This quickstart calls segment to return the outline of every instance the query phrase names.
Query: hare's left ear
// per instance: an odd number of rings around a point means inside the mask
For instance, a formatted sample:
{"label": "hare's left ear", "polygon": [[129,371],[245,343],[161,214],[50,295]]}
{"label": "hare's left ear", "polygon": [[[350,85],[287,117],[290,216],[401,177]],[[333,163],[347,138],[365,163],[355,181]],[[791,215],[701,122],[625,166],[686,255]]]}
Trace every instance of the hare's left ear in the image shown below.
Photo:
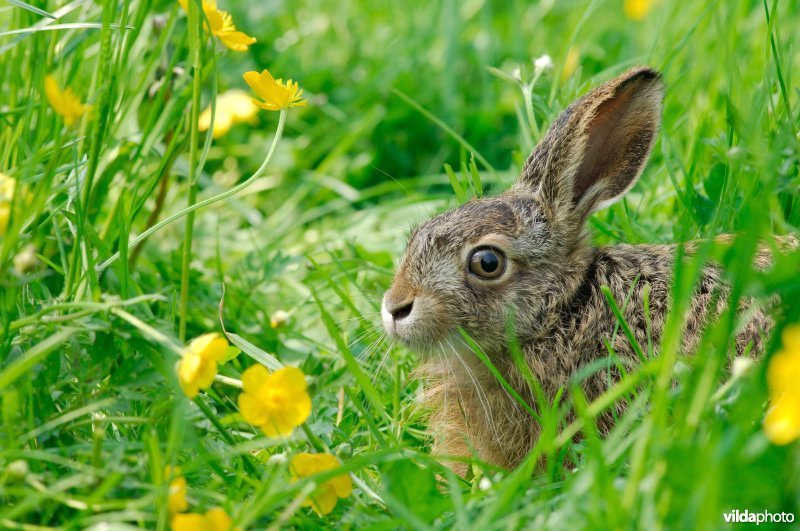
{"label": "hare's left ear", "polygon": [[637,68],[601,85],[571,105],[562,113],[530,155],[517,186],[537,192],[558,211],[568,210],[584,218],[593,211],[613,203],[635,184],[643,169],[660,125],[664,87],[659,73],[649,68]]}

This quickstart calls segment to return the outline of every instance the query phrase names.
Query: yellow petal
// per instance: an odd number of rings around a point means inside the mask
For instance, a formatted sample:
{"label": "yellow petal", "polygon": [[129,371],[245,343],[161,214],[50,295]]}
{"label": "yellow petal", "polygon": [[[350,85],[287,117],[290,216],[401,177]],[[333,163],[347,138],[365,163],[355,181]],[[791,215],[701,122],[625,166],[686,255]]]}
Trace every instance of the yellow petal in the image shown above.
{"label": "yellow petal", "polygon": [[231,114],[226,114],[219,116],[215,120],[213,132],[212,134],[213,138],[219,138],[228,132],[232,127],[234,122],[233,118]]}
{"label": "yellow petal", "polygon": [[239,410],[246,421],[256,426],[260,426],[266,422],[269,417],[269,413],[261,402],[248,393],[242,393],[238,399]]}
{"label": "yellow petal", "polygon": [[643,20],[652,8],[653,0],[625,0],[623,6],[623,14],[630,19],[637,21]]}
{"label": "yellow petal", "polygon": [[259,97],[263,97],[262,95],[264,88],[261,82],[261,76],[258,72],[254,71],[248,71],[243,74],[243,78],[250,87]]}
{"label": "yellow petal", "polygon": [[66,125],[70,126],[80,117],[91,109],[91,105],[83,105],[70,88],[61,89],[53,77],[49,75],[45,77],[45,94],[53,110],[62,117]]}
{"label": "yellow petal", "polygon": [[241,378],[245,393],[256,394],[268,380],[270,375],[267,369],[263,365],[257,364],[250,367],[243,372]]}
{"label": "yellow petal", "polygon": [[186,513],[182,514],[177,514],[172,518],[171,527],[173,531],[204,531],[208,529],[208,523],[205,515],[194,513]]}
{"label": "yellow petal", "polygon": [[217,34],[217,36],[226,47],[234,51],[247,51],[249,46],[256,42],[256,39],[240,31],[224,31]]}
{"label": "yellow petal", "polygon": [[206,518],[210,529],[214,531],[229,531],[232,525],[232,521],[229,515],[220,507],[209,509],[206,514]]}
{"label": "yellow petal", "polygon": [[269,415],[261,426],[262,431],[267,437],[274,438],[278,438],[289,437],[292,433],[295,426],[278,415]]}
{"label": "yellow petal", "polygon": [[270,380],[269,385],[296,392],[305,390],[307,386],[304,374],[299,368],[287,366],[279,369],[272,374]]}
{"label": "yellow petal", "polygon": [[242,90],[232,90],[222,95],[227,111],[232,114],[235,122],[250,121],[257,115],[258,109],[253,103],[251,98]]}
{"label": "yellow petal", "polygon": [[205,11],[210,26],[210,30],[212,34],[217,35],[226,27],[226,23],[230,20],[224,15],[228,15],[224,12],[214,9],[210,9]]}
{"label": "yellow petal", "polygon": [[281,109],[275,105],[271,103],[264,102],[253,99],[252,102],[259,107],[266,110],[271,111],[277,111]]}
{"label": "yellow petal", "polygon": [[314,492],[310,497],[312,508],[321,516],[326,515],[333,511],[337,503],[337,497],[334,491],[330,488],[323,485]]}
{"label": "yellow petal", "polygon": [[186,497],[187,484],[185,478],[180,476],[173,479],[172,480],[169,485],[168,504],[169,512],[173,514],[185,511],[188,507],[188,503]]}
{"label": "yellow petal", "polygon": [[775,444],[780,445],[784,445],[800,438],[800,396],[786,394],[774,400],[772,408],[768,411],[765,419],[764,428],[767,437]]}
{"label": "yellow petal", "polygon": [[352,480],[348,473],[343,475],[337,476],[327,482],[339,498],[344,498],[350,496],[352,493]]}
{"label": "yellow petal", "polygon": [[203,360],[200,366],[200,370],[196,377],[196,384],[202,389],[207,389],[213,382],[217,372],[218,365],[216,361],[212,360]]}
{"label": "yellow petal", "polygon": [[[258,108],[253,103],[248,95],[243,90],[231,90],[220,95],[217,99],[216,109],[216,115],[214,119],[214,130],[213,134],[214,138],[218,138],[227,133],[235,123],[247,121],[251,122],[258,112]],[[211,106],[209,105],[199,116],[197,122],[200,131],[207,131],[211,124]]]}
{"label": "yellow petal", "polygon": [[[250,97],[243,90],[232,90],[222,94],[217,97],[216,106],[216,113],[214,121],[213,134],[213,138],[218,138],[227,133],[234,124],[239,122],[246,121],[251,122],[259,110],[253,103]],[[212,110],[210,104],[201,114],[198,119],[199,131],[207,131],[211,123]]]}
{"label": "yellow petal", "polygon": [[209,333],[198,337],[189,344],[188,350],[195,352],[204,359],[211,359],[217,361],[224,359],[229,345],[225,338],[216,333]]}
{"label": "yellow petal", "polygon": [[179,380],[180,387],[186,396],[191,399],[195,398],[199,393],[199,386],[194,382],[186,382]]}
{"label": "yellow petal", "polygon": [[788,391],[793,388],[800,388],[800,348],[794,352],[787,350],[779,351],[773,356],[769,363],[767,375],[767,379],[770,389],[775,392],[779,392]]}
{"label": "yellow petal", "polygon": [[306,477],[312,475],[318,471],[316,464],[315,454],[303,453],[298,453],[291,458],[290,467],[293,475],[300,477]]}
{"label": "yellow petal", "polygon": [[785,327],[782,332],[782,342],[785,349],[790,350],[796,353],[800,354],[800,325],[794,324]]}
{"label": "yellow petal", "polygon": [[312,407],[312,403],[309,395],[304,390],[303,392],[294,394],[289,397],[290,402],[287,404],[282,413],[283,419],[294,426],[299,426],[307,420],[310,415]]}
{"label": "yellow petal", "polygon": [[[211,122],[212,110],[210,105],[199,115],[198,120],[198,127],[199,131],[203,132],[208,130]],[[218,120],[218,118],[215,122],[215,127]]]}
{"label": "yellow petal", "polygon": [[293,474],[298,477],[307,477],[323,471],[332,469],[340,465],[337,458],[329,454],[320,454],[300,453],[293,456],[290,462],[290,467]]}
{"label": "yellow petal", "polygon": [[7,230],[10,218],[10,207],[6,204],[0,204],[0,236],[3,236]]}
{"label": "yellow petal", "polygon": [[178,363],[178,374],[179,380],[183,383],[193,382],[197,379],[197,375],[199,374],[203,360],[196,352],[188,351]]}
{"label": "yellow petal", "polygon": [[54,77],[48,74],[45,78],[45,93],[49,103],[55,109],[59,109],[63,107],[61,96],[61,91]]}

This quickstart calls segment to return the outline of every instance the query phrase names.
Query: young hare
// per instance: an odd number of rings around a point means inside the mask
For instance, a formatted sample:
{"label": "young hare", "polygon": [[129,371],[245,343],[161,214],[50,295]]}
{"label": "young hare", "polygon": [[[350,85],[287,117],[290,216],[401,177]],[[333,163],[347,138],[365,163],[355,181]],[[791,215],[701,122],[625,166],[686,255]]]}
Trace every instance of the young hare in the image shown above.
{"label": "young hare", "polygon": [[[599,287],[608,286],[616,301],[629,301],[622,312],[639,344],[648,344],[658,345],[670,301],[669,288],[675,248],[669,245],[619,245],[597,248],[590,244],[584,227],[589,214],[620,199],[640,176],[659,129],[664,89],[660,74],[650,68],[636,68],[594,89],[563,112],[530,155],[516,185],[498,197],[478,199],[429,220],[414,230],[392,283],[383,299],[382,320],[388,334],[424,356],[422,374],[431,381],[425,397],[432,410],[431,425],[435,454],[466,457],[474,453],[487,462],[510,469],[520,463],[537,439],[539,429],[532,417],[505,390],[459,336],[462,328],[474,339],[499,371],[523,398],[533,404],[526,382],[507,350],[507,317],[513,314],[518,341],[526,362],[548,397],[566,385],[581,367],[608,356],[607,341],[625,365],[635,366],[639,359],[623,333],[614,333],[618,323]],[[703,323],[723,306],[727,291],[718,268],[709,264],[704,270],[687,319],[683,351],[695,349]],[[772,322],[757,309],[737,339],[738,351],[750,344],[758,351]],[[597,398],[618,375],[613,367],[589,377],[582,383],[589,399]],[[770,259],[763,251],[755,260],[765,267]],[[649,293],[649,324],[645,314],[646,289]],[[610,427],[609,419],[599,421],[603,429]],[[464,465],[453,465],[462,474]]]}

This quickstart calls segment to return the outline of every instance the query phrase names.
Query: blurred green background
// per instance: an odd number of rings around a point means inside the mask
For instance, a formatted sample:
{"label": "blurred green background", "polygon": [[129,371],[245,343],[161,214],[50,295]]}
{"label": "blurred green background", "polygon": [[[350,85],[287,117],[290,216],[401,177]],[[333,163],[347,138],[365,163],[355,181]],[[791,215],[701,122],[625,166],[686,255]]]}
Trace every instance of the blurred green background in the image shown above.
{"label": "blurred green background", "polygon": [[[168,528],[163,463],[179,463],[188,481],[192,511],[222,505],[242,527],[417,529],[722,529],[722,512],[734,509],[800,512],[800,447],[771,445],[760,430],[767,397],[763,362],[731,376],[722,362],[736,319],[712,328],[696,356],[678,361],[665,400],[650,408],[654,385],[646,371],[639,386],[622,392],[630,411],[606,440],[587,429],[583,440],[559,439],[564,411],[554,410],[539,469],[502,472],[475,462],[470,480],[455,480],[431,456],[415,356],[381,336],[378,307],[411,226],[461,201],[443,168],[448,163],[462,180],[473,157],[486,193],[496,193],[513,183],[527,154],[561,110],[591,87],[635,65],[649,65],[663,72],[667,86],[663,127],[644,175],[625,200],[590,218],[596,243],[683,241],[734,232],[744,236],[720,258],[738,292],[761,300],[783,296],[775,325],[800,321],[800,255],[792,254],[766,274],[748,268],[752,240],[793,232],[800,226],[798,1],[420,1],[377,3],[363,0],[277,1],[219,1],[240,30],[258,39],[246,52],[231,52],[211,38],[202,53],[202,109],[227,89],[246,89],[242,73],[267,68],[278,78],[298,80],[310,104],[289,111],[285,133],[265,174],[239,195],[197,212],[188,276],[181,273],[184,220],[169,226],[98,277],[89,272],[149,226],[148,217],[176,212],[187,205],[192,71],[186,15],[176,2],[160,0],[14,1],[0,5],[0,170],[20,183],[9,227],[0,240],[0,527],[24,529]],[[281,361],[304,369],[314,405],[311,419],[287,441],[268,440],[241,420],[236,403],[238,388],[218,382],[194,403],[181,394],[174,375],[175,353],[164,345],[177,342],[181,280],[188,281],[188,338],[225,327]],[[241,123],[200,150],[206,161],[198,178],[199,198],[211,197],[246,179],[263,161],[277,123],[277,114],[261,111],[254,124]],[[355,493],[324,518],[298,505],[302,484],[290,483],[285,457],[302,451],[332,452],[354,473]],[[42,87],[47,74],[95,106],[92,115],[74,127],[66,127],[47,104]],[[235,380],[255,359],[247,352],[219,368],[222,375]],[[89,207],[79,208],[87,173],[93,175]],[[550,55],[554,67],[537,73],[534,60]],[[515,71],[527,83],[538,75],[528,95],[515,80]],[[691,293],[691,281],[674,288],[677,297]],[[279,310],[289,315],[279,327],[271,322]],[[374,394],[357,380],[363,372],[374,387]],[[17,258],[27,252],[36,258],[25,266]]]}

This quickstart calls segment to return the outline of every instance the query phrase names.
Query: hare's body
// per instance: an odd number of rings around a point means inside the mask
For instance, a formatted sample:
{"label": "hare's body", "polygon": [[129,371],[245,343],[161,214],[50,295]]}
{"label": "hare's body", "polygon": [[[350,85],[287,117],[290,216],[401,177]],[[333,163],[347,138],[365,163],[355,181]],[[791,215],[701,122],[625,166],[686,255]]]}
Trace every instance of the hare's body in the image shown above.
{"label": "hare's body", "polygon": [[[621,329],[599,286],[608,286],[640,346],[646,351],[651,344],[656,355],[669,305],[669,279],[676,249],[671,245],[619,245],[596,249],[589,253],[585,276],[565,287],[564,297],[554,299],[552,309],[532,319],[542,323],[535,334],[519,337],[526,363],[550,399],[561,388],[566,389],[581,368],[596,360],[609,359],[608,368],[600,370],[580,383],[589,400],[596,398],[619,380],[620,372],[609,357],[609,346],[628,371],[639,364],[639,358]],[[419,370],[429,383],[424,397],[431,410],[430,428],[435,440],[434,453],[447,456],[477,456],[486,461],[507,468],[513,468],[525,457],[538,437],[538,427],[530,416],[472,353],[454,349],[448,355],[429,359]],[[707,266],[702,273],[684,328],[682,351],[690,354],[697,346],[702,328],[715,313],[725,308],[727,291],[717,267]],[[736,355],[749,348],[754,354],[761,350],[772,323],[763,311],[753,308],[748,313],[748,322],[736,339]],[[535,403],[524,377],[503,346],[487,353],[502,375],[529,404]],[[600,431],[610,428],[611,414],[600,419]],[[761,251],[755,262],[766,266],[769,254]],[[463,464],[453,463],[454,468],[463,473]]]}
{"label": "hare's body", "polygon": [[[656,353],[670,304],[670,286],[676,251],[673,245],[621,245],[593,249],[584,228],[587,217],[594,211],[618,200],[638,179],[654,141],[660,120],[663,86],[658,73],[640,67],[592,90],[562,113],[528,159],[518,182],[501,196],[475,200],[425,222],[414,231],[391,286],[384,296],[382,316],[387,333],[424,355],[420,372],[430,381],[427,391],[435,453],[460,456],[476,455],[499,466],[512,467],[524,457],[538,436],[539,428],[532,417],[510,395],[461,339],[460,330],[468,332],[515,390],[531,404],[528,387],[508,352],[507,325],[511,318],[526,364],[549,397],[559,389],[567,387],[588,364],[596,369],[580,382],[590,400],[598,396],[620,377],[620,367],[631,368],[640,362],[600,288],[607,285],[639,345]],[[682,348],[688,354],[698,345],[702,326],[725,308],[729,294],[718,266],[706,264],[686,315]],[[760,350],[771,323],[762,310],[744,301],[749,321],[736,339],[735,351]],[[767,252],[759,252],[755,263],[763,267],[770,261]],[[609,427],[611,416],[600,420],[602,430]]]}

